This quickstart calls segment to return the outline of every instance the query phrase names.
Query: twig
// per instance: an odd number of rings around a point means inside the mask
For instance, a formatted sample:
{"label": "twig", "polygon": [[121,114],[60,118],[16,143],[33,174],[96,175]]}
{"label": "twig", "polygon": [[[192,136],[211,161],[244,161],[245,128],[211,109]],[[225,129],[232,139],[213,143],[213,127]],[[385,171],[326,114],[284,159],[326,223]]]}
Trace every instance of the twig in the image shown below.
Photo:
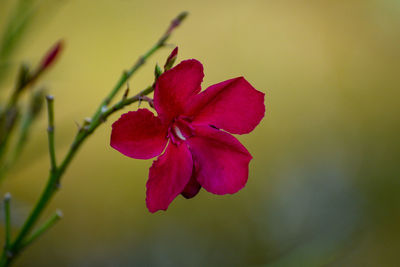
{"label": "twig", "polygon": [[46,97],[48,112],[48,126],[47,130],[48,134],[48,143],[50,159],[51,168],[51,172],[55,172],[57,169],[54,140],[54,97],[50,95],[47,95]]}
{"label": "twig", "polygon": [[4,209],[5,227],[5,250],[8,250],[10,244],[11,238],[11,225],[10,206],[11,195],[10,193],[6,193],[3,200],[4,204]]}
{"label": "twig", "polygon": [[39,66],[35,70],[31,71],[27,65],[21,64],[15,87],[4,109],[0,113],[0,183],[4,173],[8,167],[8,163],[3,163],[5,156],[9,139],[9,138],[16,123],[16,119],[18,114],[19,108],[18,106],[21,94],[29,88],[32,87],[39,78],[57,59],[63,46],[63,41],[61,40],[56,43],[43,58]]}
{"label": "twig", "polygon": [[102,115],[102,112],[109,104],[122,87],[127,81],[141,66],[145,64],[146,60],[160,48],[165,46],[166,42],[169,38],[173,30],[185,19],[188,14],[187,12],[182,12],[172,21],[170,25],[166,31],[153,47],[148,50],[145,54],[140,57],[137,61],[128,71],[124,72],[119,80],[109,94],[103,101],[100,105],[95,113],[92,117],[93,121],[92,125],[95,125]]}
{"label": "twig", "polygon": [[0,185],[3,180],[5,175],[8,170],[15,162],[17,158],[18,158],[27,142],[30,131],[33,124],[41,112],[45,97],[44,98],[44,94],[45,90],[41,89],[33,93],[31,97],[29,106],[21,120],[19,130],[19,135],[15,144],[12,152],[7,159],[0,163]]}
{"label": "twig", "polygon": [[57,210],[53,216],[51,217],[40,227],[29,237],[21,244],[21,249],[25,248],[38,238],[44,233],[57,223],[63,216],[63,214],[61,210]]}

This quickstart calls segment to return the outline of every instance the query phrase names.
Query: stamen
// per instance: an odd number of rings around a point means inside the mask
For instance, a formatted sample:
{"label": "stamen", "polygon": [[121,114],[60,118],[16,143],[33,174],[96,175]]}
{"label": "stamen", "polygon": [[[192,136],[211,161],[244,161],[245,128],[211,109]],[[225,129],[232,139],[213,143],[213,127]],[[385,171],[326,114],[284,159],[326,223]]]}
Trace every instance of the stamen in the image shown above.
{"label": "stamen", "polygon": [[175,125],[173,127],[176,135],[178,135],[176,136],[180,138],[180,139],[185,141],[186,139],[183,135],[179,128]]}

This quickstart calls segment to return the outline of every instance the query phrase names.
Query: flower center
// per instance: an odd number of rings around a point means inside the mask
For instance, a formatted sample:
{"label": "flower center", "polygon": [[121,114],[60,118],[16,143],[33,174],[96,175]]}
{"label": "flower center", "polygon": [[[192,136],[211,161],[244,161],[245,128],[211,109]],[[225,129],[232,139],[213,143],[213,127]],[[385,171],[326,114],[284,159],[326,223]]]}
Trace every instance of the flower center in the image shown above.
{"label": "flower center", "polygon": [[183,135],[180,129],[175,125],[174,124],[173,128],[175,132],[175,135],[179,138],[184,141],[185,140],[187,139],[183,136]]}
{"label": "flower center", "polygon": [[168,136],[174,144],[178,144],[183,141],[185,141],[192,136],[193,136],[193,129],[189,122],[183,118],[177,117],[173,122],[170,127],[168,131]]}

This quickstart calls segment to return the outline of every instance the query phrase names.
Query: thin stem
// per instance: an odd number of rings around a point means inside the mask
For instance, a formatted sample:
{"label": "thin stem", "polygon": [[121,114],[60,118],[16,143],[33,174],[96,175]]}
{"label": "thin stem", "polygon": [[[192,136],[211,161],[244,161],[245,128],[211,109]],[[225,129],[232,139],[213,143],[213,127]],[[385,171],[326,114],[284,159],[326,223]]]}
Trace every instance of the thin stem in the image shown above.
{"label": "thin stem", "polygon": [[0,186],[2,182],[6,172],[9,170],[16,161],[22,152],[27,142],[31,127],[35,121],[39,116],[45,99],[44,95],[44,89],[35,91],[31,97],[29,107],[26,111],[20,123],[19,135],[13,149],[12,153],[8,156],[6,160],[0,164]]}
{"label": "thin stem", "polygon": [[137,61],[128,71],[124,72],[119,80],[106,98],[102,102],[95,113],[92,117],[92,128],[97,122],[95,121],[99,120],[102,115],[102,113],[122,87],[127,81],[141,66],[145,64],[146,60],[157,51],[161,47],[165,46],[166,42],[169,38],[173,30],[185,19],[188,14],[187,12],[182,12],[172,21],[170,25],[166,31],[156,43],[144,54],[140,57]]}
{"label": "thin stem", "polygon": [[58,222],[63,216],[63,214],[61,210],[57,210],[53,216],[51,217],[40,227],[29,237],[21,244],[21,249],[22,249],[28,246],[45,232],[48,230]]}
{"label": "thin stem", "polygon": [[0,50],[0,83],[5,76],[9,59],[13,53],[17,44],[19,43],[25,31],[28,27],[30,25],[29,22],[32,18],[35,12],[36,12],[33,7],[33,1],[24,1],[20,0],[15,6],[13,10],[1,37]]}
{"label": "thin stem", "polygon": [[[56,191],[57,191],[60,180],[66,169],[84,141],[89,136],[113,113],[132,103],[136,102],[143,96],[149,94],[154,90],[154,86],[150,86],[138,94],[130,98],[125,97],[110,108],[107,107],[125,83],[145,62],[150,56],[160,48],[164,46],[166,41],[172,32],[180,23],[186,17],[187,13],[181,13],[178,17],[174,19],[168,29],[156,44],[151,48],[133,65],[131,69],[122,76],[110,93],[102,102],[91,119],[91,123],[78,132],[69,150],[60,165],[50,172],[47,183],[40,197],[17,236],[15,240],[10,246],[11,255],[9,258],[4,250],[0,262],[0,266],[8,266],[12,261],[21,251],[23,244],[25,244],[27,236],[31,231],[45,208],[48,204]],[[55,148],[53,144],[53,148],[50,148],[50,154],[52,154],[51,150]],[[49,135],[49,144],[51,147],[50,137]]]}
{"label": "thin stem", "polygon": [[91,133],[107,119],[110,115],[128,105],[138,101],[141,96],[149,94],[154,90],[154,86],[150,86],[131,98],[123,99],[104,112],[102,116],[103,120],[99,120],[91,129],[81,131],[76,135],[75,139],[63,161],[62,162],[55,172],[51,172],[46,186],[39,200],[29,216],[10,249],[13,253],[11,258],[6,258],[6,262],[5,265],[0,261],[0,266],[5,266],[7,266],[15,257],[20,251],[25,238],[40,216],[44,209],[50,201],[59,185],[60,179],[81,145]]}
{"label": "thin stem", "polygon": [[[5,156],[9,139],[16,123],[19,109],[18,108],[18,101],[22,91],[24,89],[28,86],[26,82],[27,77],[29,71],[27,67],[23,64],[20,69],[18,77],[16,83],[16,85],[4,109],[0,113],[0,166],[3,167],[7,164],[3,163]],[[0,176],[1,181],[2,176]]]}
{"label": "thin stem", "polygon": [[[25,114],[24,118],[22,120],[19,132],[19,135],[15,145],[14,150],[10,157],[8,161],[3,164],[4,165],[3,167],[4,171],[5,171],[13,165],[22,152],[25,145],[26,145],[29,133],[29,129],[30,130],[35,118],[32,114],[28,113],[29,114]],[[1,178],[1,173],[0,176]]]}
{"label": "thin stem", "polygon": [[10,206],[11,195],[10,193],[6,193],[4,197],[4,209],[5,227],[5,249],[8,250],[10,244],[11,238],[11,225]]}
{"label": "thin stem", "polygon": [[[15,124],[16,124],[16,117],[14,116],[18,110],[18,104],[21,94],[34,84],[40,77],[54,62],[62,49],[63,42],[59,41],[44,57],[38,68],[31,72],[28,66],[24,64],[21,65],[14,90],[13,91],[4,110],[0,114],[0,181],[8,166],[8,162],[3,162],[5,155],[8,141]],[[43,89],[33,96],[33,102],[38,99],[37,98],[43,91]],[[33,103],[32,112],[35,113],[38,107],[37,103]],[[38,114],[30,114],[34,116]]]}
{"label": "thin stem", "polygon": [[139,101],[145,96],[149,94],[154,91],[154,86],[148,86],[147,88],[143,90],[138,94],[132,97],[128,98],[124,98],[119,101],[111,107],[104,111],[103,114],[103,118],[105,119],[109,117],[110,115],[126,106],[138,101]]}
{"label": "thin stem", "polygon": [[[19,110],[16,105],[6,109],[0,116],[0,166],[2,166],[4,162],[5,155],[8,147],[8,142],[13,131],[17,123],[19,116]],[[3,177],[0,177],[0,181],[1,179]]]}
{"label": "thin stem", "polygon": [[48,113],[48,126],[47,130],[48,134],[48,144],[50,157],[51,169],[52,172],[55,172],[57,168],[54,140],[54,97],[50,95],[46,96],[46,97]]}

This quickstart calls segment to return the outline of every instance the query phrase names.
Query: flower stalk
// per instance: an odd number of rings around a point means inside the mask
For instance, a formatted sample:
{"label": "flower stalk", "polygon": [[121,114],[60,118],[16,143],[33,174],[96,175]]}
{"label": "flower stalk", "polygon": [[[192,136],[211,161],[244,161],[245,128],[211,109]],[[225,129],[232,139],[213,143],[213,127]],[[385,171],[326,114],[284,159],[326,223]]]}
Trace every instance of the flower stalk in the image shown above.
{"label": "flower stalk", "polygon": [[23,117],[21,119],[18,135],[16,143],[12,152],[2,164],[0,164],[0,184],[5,174],[8,170],[15,162],[19,157],[28,140],[29,135],[32,127],[35,121],[38,117],[42,109],[45,97],[45,91],[42,87],[42,89],[36,91],[32,93],[29,106]]}
{"label": "flower stalk", "polygon": [[[5,108],[0,113],[0,183],[4,175],[10,164],[14,160],[14,156],[18,154],[22,147],[18,147],[20,145],[24,145],[24,139],[21,143],[19,142],[14,155],[13,154],[8,162],[5,158],[6,155],[10,137],[18,121],[20,110],[20,106],[19,108],[21,94],[34,86],[35,82],[42,76],[45,71],[49,69],[59,56],[63,46],[63,41],[58,41],[47,53],[43,58],[39,66],[35,69],[31,71],[29,67],[25,64],[21,64],[18,76],[15,84],[16,84],[8,100]],[[33,109],[27,110],[33,114],[28,114],[26,118],[32,119],[32,121],[27,120],[23,121],[26,130],[28,130],[31,123],[39,111],[36,109],[40,107],[34,105]],[[25,139],[26,135],[21,137]]]}
{"label": "flower stalk", "polygon": [[58,210],[40,227],[29,237],[25,240],[21,246],[23,248],[27,247],[28,246],[32,243],[44,233],[47,231],[59,221],[63,216],[63,214],[61,210]]}
{"label": "flower stalk", "polygon": [[186,17],[188,13],[187,12],[183,12],[177,16],[171,23],[171,24],[167,30],[157,42],[143,55],[139,58],[136,62],[129,70],[124,72],[119,80],[111,91],[102,102],[92,117],[92,123],[89,129],[93,130],[98,120],[102,117],[102,113],[122,87],[127,81],[139,68],[145,64],[147,59],[152,55],[159,49],[164,46],[165,46],[166,42],[169,38],[172,32]]}
{"label": "flower stalk", "polygon": [[10,193],[6,193],[3,200],[4,204],[4,209],[5,227],[5,246],[4,244],[5,250],[8,250],[10,244],[11,236],[11,224],[10,207],[11,195]]}
{"label": "flower stalk", "polygon": [[175,28],[176,28],[188,14],[184,11],[174,19],[168,29],[156,43],[143,55],[139,58],[136,62],[128,71],[124,72],[114,87],[101,103],[93,115],[89,120],[89,124],[79,129],[71,145],[69,150],[59,165],[56,165],[54,139],[54,121],[53,98],[47,96],[49,126],[48,131],[49,148],[51,163],[51,169],[47,183],[41,195],[21,229],[18,233],[14,241],[10,243],[8,250],[4,250],[0,260],[0,266],[9,266],[16,257],[20,254],[21,250],[35,240],[54,224],[59,219],[53,217],[33,234],[28,237],[43,212],[59,187],[60,181],[67,168],[83,143],[110,115],[128,105],[138,101],[144,96],[150,94],[154,89],[153,84],[134,96],[130,97],[125,96],[119,101],[113,105],[109,106],[111,102],[127,81],[140,67],[144,65],[148,58],[161,48],[165,46],[166,42]]}
{"label": "flower stalk", "polygon": [[48,126],[47,130],[48,134],[48,143],[50,159],[51,168],[51,172],[55,172],[57,168],[54,139],[54,98],[51,94],[46,96],[48,115]]}

